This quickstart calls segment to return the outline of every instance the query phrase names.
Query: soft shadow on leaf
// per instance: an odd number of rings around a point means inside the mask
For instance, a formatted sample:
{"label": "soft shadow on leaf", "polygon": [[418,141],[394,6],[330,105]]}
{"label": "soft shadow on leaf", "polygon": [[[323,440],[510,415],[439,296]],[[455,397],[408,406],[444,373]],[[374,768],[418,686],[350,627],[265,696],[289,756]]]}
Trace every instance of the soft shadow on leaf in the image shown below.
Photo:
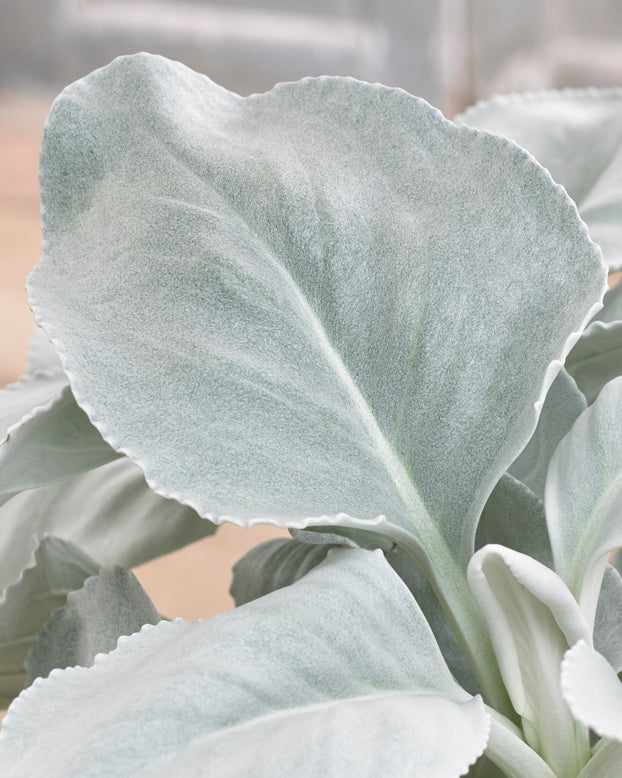
{"label": "soft shadow on leaf", "polygon": [[562,577],[583,608],[589,623],[593,623],[603,576],[610,552],[622,545],[622,524],[620,520],[620,508],[622,504],[622,377],[613,380],[604,387],[595,401],[577,420],[555,451],[548,470],[545,495],[545,510],[556,572]]}
{"label": "soft shadow on leaf", "polygon": [[476,549],[489,544],[499,544],[528,555],[546,565],[552,568],[552,556],[543,502],[523,483],[506,472],[493,490],[482,513],[478,527],[476,538]]}
{"label": "soft shadow on leaf", "polygon": [[594,626],[594,648],[605,657],[617,674],[622,670],[622,578],[617,570],[609,564],[605,571],[599,597]]}

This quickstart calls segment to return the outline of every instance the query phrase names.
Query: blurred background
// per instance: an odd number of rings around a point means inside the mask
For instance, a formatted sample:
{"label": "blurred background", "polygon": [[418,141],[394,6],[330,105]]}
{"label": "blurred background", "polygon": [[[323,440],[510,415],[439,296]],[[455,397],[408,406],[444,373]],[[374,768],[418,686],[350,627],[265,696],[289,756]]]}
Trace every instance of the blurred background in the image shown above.
{"label": "blurred background", "polygon": [[[347,75],[403,88],[441,108],[449,118],[475,100],[500,92],[592,85],[605,86],[622,85],[622,3],[615,0],[455,0],[155,0],[0,0],[0,386],[15,380],[24,369],[27,344],[33,324],[23,289],[25,277],[38,259],[40,239],[37,178],[38,150],[43,123],[54,95],[67,84],[119,55],[144,50],[180,60],[231,90],[244,94],[268,90],[275,82],[322,74]],[[232,563],[257,542],[283,533],[268,527],[244,531],[228,525],[211,538],[141,567],[136,573],[161,612],[168,616],[207,617],[233,605],[227,593]]]}

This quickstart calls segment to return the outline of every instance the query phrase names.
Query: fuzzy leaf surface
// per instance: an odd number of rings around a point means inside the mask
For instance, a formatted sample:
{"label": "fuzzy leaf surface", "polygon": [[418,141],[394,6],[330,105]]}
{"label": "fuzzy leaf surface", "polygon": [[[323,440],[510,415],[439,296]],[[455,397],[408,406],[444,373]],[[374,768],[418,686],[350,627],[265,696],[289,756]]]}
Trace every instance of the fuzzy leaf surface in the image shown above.
{"label": "fuzzy leaf surface", "polygon": [[291,527],[333,524],[373,528],[381,516],[439,553],[445,542],[465,565],[472,551],[475,526],[489,492],[535,429],[539,405],[563,359],[604,293],[605,269],[570,201],[530,157],[505,141],[448,122],[428,104],[397,90],[329,77],[279,85],[267,94],[240,98],[177,63],[144,54],[119,59],[65,90],[54,104],[43,141],[41,170],[45,254],[28,285],[35,316],[56,345],[79,402],[109,443],[142,466],[152,487],[191,505],[204,517],[250,525],[260,520]]}
{"label": "fuzzy leaf surface", "polygon": [[622,133],[622,89],[584,90],[578,89],[505,96],[478,103],[455,120],[508,137],[532,153],[537,160],[549,170],[554,180],[563,185],[577,205],[580,214],[588,226],[592,238],[601,246],[606,263],[612,271],[622,269]]}
{"label": "fuzzy leaf surface", "polygon": [[622,376],[606,384],[595,401],[578,419],[557,448],[551,460],[547,477],[545,496],[545,510],[556,572],[561,576],[580,603],[589,621],[593,623],[598,598],[609,553],[622,544],[622,523],[619,518],[622,504]]}
{"label": "fuzzy leaf surface", "polygon": [[138,632],[144,624],[156,624],[161,620],[153,604],[133,573],[116,566],[102,571],[86,580],[83,587],[69,593],[64,604],[53,612],[25,658],[26,685],[30,685],[38,677],[46,678],[53,669],[74,666],[91,666],[97,653],[108,653],[114,649],[120,636]]}
{"label": "fuzzy leaf surface", "polygon": [[26,682],[25,660],[28,652],[53,611],[65,604],[69,592],[80,588],[88,577],[96,574],[99,569],[96,563],[71,544],[54,537],[48,536],[41,539],[34,555],[34,564],[23,571],[19,579],[5,590],[0,605],[0,707],[4,708],[20,693]]}
{"label": "fuzzy leaf surface", "polygon": [[[107,655],[98,656],[92,668],[68,668],[36,681],[11,707],[0,735],[0,760],[7,776],[86,778],[97,775],[159,775],[173,772],[183,775],[205,774],[246,776],[261,768],[254,754],[265,755],[270,744],[274,753],[268,762],[275,776],[292,775],[292,765],[301,764],[312,774],[345,775],[356,764],[355,774],[369,775],[366,760],[370,758],[376,775],[461,776],[485,749],[490,723],[479,698],[472,698],[458,686],[447,669],[430,630],[407,588],[390,568],[380,551],[337,549],[299,582],[205,622],[161,622],[119,642],[118,649]],[[389,727],[363,747],[358,732],[377,733],[379,717],[388,716]],[[452,748],[439,749],[439,732],[444,730]],[[402,747],[386,748],[386,737]],[[452,723],[449,730],[443,725],[443,715]]]}
{"label": "fuzzy leaf surface", "polygon": [[202,519],[190,508],[156,494],[147,486],[142,471],[125,456],[112,462],[53,484],[17,494],[0,508],[0,586],[4,587],[16,580],[22,570],[31,564],[38,537],[49,534],[73,543],[96,561],[99,567],[118,565],[130,568],[214,533],[218,527],[209,521]]}

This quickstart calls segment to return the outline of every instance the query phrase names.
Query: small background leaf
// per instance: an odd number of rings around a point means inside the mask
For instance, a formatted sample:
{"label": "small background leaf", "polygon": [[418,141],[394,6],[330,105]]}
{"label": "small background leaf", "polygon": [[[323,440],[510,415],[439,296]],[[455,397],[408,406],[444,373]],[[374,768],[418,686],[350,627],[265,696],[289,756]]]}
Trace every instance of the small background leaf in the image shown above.
{"label": "small background leaf", "polygon": [[36,641],[37,634],[43,627],[53,611],[64,604],[70,591],[81,588],[87,578],[97,573],[99,569],[96,563],[74,546],[60,539],[48,536],[41,539],[34,554],[34,564],[23,571],[19,579],[5,590],[0,605],[0,708],[6,707],[14,697],[20,693],[25,684],[26,674],[24,664],[28,651]]}
{"label": "small background leaf", "polygon": [[130,635],[140,630],[144,624],[155,624],[161,621],[157,611],[133,574],[117,566],[111,569],[104,570],[88,579],[82,588],[68,594],[65,604],[54,611],[26,656],[26,686],[30,685],[38,677],[46,677],[54,669],[77,665],[91,666],[97,653],[106,653],[116,648],[118,638],[123,635]]}
{"label": "small background leaf", "polygon": [[31,563],[37,535],[52,534],[73,543],[96,560],[99,566],[118,565],[129,568],[176,549],[215,532],[217,526],[201,518],[190,508],[156,494],[147,486],[142,471],[127,458],[123,457],[106,465],[50,485],[18,494],[0,508],[0,585],[6,586],[16,580],[22,570]]}

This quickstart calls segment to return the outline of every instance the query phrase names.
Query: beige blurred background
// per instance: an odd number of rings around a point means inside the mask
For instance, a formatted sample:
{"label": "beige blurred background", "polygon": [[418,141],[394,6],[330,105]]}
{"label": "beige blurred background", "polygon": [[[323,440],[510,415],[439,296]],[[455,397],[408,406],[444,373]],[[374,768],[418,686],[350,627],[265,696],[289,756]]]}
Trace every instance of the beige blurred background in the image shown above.
{"label": "beige blurred background", "polygon": [[[15,380],[24,368],[27,343],[33,324],[23,289],[24,279],[38,259],[40,239],[37,180],[38,148],[44,119],[55,93],[66,84],[119,55],[144,49],[178,59],[241,94],[268,89],[274,82],[325,73],[348,75],[405,88],[442,108],[450,116],[475,100],[495,92],[569,86],[622,84],[622,6],[615,0],[523,0],[518,4],[505,0],[212,0],[0,0],[0,386]],[[287,534],[269,527],[243,530],[227,525],[217,535],[139,568],[136,572],[160,611],[168,617],[205,618],[232,606],[228,593],[231,565],[258,541]]]}

